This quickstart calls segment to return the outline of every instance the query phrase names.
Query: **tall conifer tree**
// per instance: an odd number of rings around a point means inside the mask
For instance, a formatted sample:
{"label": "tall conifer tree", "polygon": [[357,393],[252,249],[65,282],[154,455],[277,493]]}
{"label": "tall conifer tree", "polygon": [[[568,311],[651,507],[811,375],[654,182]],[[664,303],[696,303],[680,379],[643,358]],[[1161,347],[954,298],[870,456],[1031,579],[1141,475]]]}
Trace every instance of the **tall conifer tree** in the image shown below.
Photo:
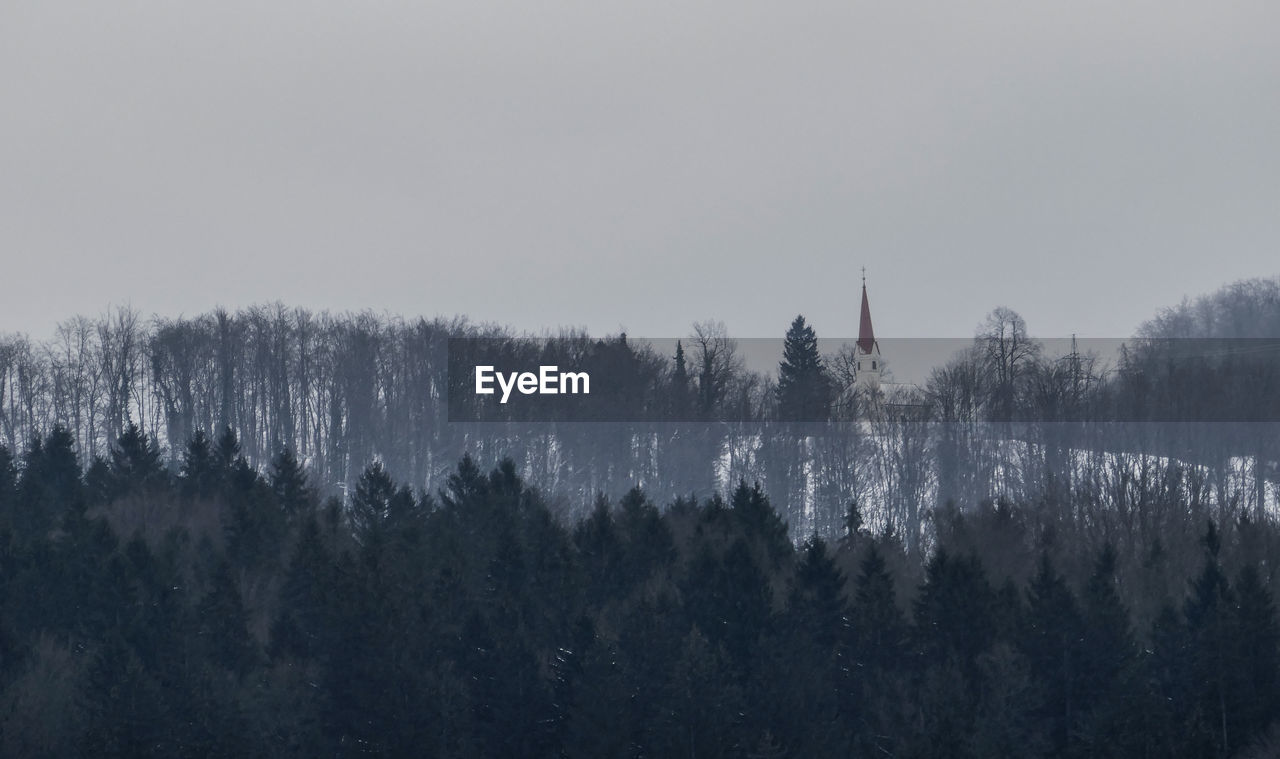
{"label": "tall conifer tree", "polygon": [[806,322],[803,316],[799,314],[792,323],[786,334],[783,352],[783,360],[779,366],[779,377],[776,391],[780,418],[790,421],[823,421],[828,418],[831,402],[831,383],[819,351],[815,332]]}

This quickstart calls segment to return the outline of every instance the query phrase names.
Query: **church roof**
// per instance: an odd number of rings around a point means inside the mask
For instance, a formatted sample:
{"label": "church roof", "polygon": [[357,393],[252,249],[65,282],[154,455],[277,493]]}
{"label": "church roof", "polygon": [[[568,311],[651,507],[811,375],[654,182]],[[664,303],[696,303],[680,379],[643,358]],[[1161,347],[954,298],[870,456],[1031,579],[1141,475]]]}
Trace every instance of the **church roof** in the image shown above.
{"label": "church roof", "polygon": [[856,345],[861,351],[868,354],[872,353],[876,344],[872,324],[866,286],[863,281],[859,335]]}

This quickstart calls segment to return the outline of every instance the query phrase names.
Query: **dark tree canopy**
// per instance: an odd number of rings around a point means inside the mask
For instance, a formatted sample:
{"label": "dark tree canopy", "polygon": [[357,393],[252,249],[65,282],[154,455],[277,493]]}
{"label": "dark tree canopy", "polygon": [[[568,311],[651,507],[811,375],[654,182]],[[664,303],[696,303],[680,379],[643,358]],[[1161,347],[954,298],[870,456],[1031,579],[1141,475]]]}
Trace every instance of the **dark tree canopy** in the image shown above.
{"label": "dark tree canopy", "polygon": [[[1050,511],[1015,504],[947,513],[923,567],[894,534],[868,529],[851,507],[850,534],[835,544],[814,535],[798,548],[762,486],[741,483],[728,498],[682,499],[662,509],[638,486],[613,499],[601,494],[587,517],[568,523],[508,459],[487,472],[471,457],[453,467],[439,498],[416,498],[380,461],[366,466],[348,500],[316,507],[303,465],[286,449],[264,474],[245,463],[232,433],[215,445],[194,435],[173,478],[141,434],[125,429],[117,458],[90,467],[115,485],[90,506],[65,432],[32,441],[18,468],[0,449],[0,503],[6,515],[0,558],[0,698],[4,753],[239,756],[263,755],[594,756],[605,754],[742,756],[831,755],[1229,756],[1265,744],[1280,697],[1280,634],[1267,566],[1280,539],[1270,521],[1162,527],[1160,545],[1189,547],[1201,561],[1182,572],[1161,547],[1139,562],[1085,533],[1063,533]],[[1172,595],[1150,619],[1135,614],[1157,570]],[[138,514],[163,515],[164,524],[139,522]]]}

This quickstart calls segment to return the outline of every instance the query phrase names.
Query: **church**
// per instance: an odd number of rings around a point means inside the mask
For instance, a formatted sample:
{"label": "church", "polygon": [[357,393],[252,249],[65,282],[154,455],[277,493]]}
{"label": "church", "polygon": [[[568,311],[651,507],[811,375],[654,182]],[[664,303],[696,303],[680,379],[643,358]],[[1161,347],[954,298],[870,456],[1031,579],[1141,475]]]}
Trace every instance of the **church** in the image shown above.
{"label": "church", "polygon": [[842,346],[840,352],[839,386],[836,391],[836,400],[833,406],[833,417],[839,419],[866,419],[879,416],[883,408],[885,392],[891,390],[881,349],[874,332],[864,269],[862,287],[858,334],[851,351],[848,342]]}
{"label": "church", "polygon": [[875,393],[880,391],[883,371],[883,360],[878,342],[875,338],[872,323],[864,269],[862,288],[861,307],[858,338],[855,349],[856,364],[855,369],[855,389],[864,393]]}
{"label": "church", "polygon": [[927,405],[922,401],[922,389],[916,384],[895,381],[888,370],[873,328],[864,268],[858,335],[853,352],[853,382],[842,391],[839,406],[845,409],[844,414],[865,420],[891,417],[899,419],[919,419],[927,410]]}

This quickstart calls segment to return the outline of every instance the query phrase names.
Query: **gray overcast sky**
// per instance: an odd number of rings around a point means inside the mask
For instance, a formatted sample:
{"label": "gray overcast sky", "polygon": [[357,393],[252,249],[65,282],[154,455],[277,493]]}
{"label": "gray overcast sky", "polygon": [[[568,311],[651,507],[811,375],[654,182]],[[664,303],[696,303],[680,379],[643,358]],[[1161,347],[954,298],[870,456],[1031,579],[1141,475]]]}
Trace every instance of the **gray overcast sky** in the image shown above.
{"label": "gray overcast sky", "polygon": [[866,265],[879,335],[967,336],[990,308],[1004,303],[1022,313],[1035,334],[1125,335],[1160,308],[1237,278],[1280,274],[1280,3],[1090,2],[1051,3],[680,2],[239,2],[0,0],[0,330],[51,336],[57,320],[122,302],[169,316],[273,300],[309,307],[470,316],[534,331],[563,325],[655,336],[686,334],[692,321],[719,317],[737,336],[779,336],[799,311],[826,337],[857,334],[859,266]]}

